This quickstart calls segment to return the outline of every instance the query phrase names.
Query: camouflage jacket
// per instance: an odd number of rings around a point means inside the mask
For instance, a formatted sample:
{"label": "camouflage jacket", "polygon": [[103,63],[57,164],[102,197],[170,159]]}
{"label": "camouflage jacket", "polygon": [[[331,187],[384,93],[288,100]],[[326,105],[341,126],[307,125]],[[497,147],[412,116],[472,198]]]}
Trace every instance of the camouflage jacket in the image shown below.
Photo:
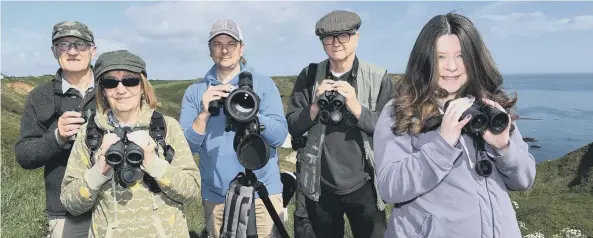
{"label": "camouflage jacket", "polygon": [[[128,188],[123,188],[112,179],[113,169],[106,175],[101,174],[95,166],[91,166],[89,158],[91,154],[85,142],[87,123],[81,127],[69,158],[63,182],[61,188],[61,202],[70,213],[77,215],[92,210],[92,224],[89,231],[89,237],[189,237],[187,223],[183,209],[183,205],[198,198],[199,191],[201,184],[199,171],[190,151],[189,147],[178,122],[173,118],[164,116],[167,128],[166,143],[172,146],[175,151],[175,156],[170,164],[164,159],[162,147],[158,146],[158,157],[146,167],[142,167],[142,171],[154,177],[162,191],[158,193],[150,192],[147,185],[142,180],[138,180]],[[148,128],[153,110],[143,104],[137,124],[133,127]],[[95,122],[100,129],[113,131],[114,127],[109,124],[107,113],[98,112],[95,117]],[[96,162],[99,156],[95,156]]]}

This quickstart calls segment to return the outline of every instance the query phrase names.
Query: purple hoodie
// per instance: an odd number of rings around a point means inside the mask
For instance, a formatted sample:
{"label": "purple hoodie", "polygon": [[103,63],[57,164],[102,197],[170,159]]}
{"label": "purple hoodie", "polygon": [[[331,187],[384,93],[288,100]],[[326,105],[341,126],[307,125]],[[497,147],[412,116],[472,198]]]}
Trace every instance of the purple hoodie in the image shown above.
{"label": "purple hoodie", "polygon": [[381,196],[386,202],[396,204],[392,212],[385,237],[464,237],[471,238],[482,237],[521,238],[520,228],[507,190],[524,191],[530,188],[534,180],[536,171],[534,158],[528,151],[528,145],[524,142],[516,124],[511,136],[507,153],[500,154],[487,144],[486,147],[495,167],[492,174],[486,178],[477,174],[469,161],[475,166],[475,150],[472,137],[462,133],[470,158],[459,141],[454,148],[442,138],[437,129],[415,136],[407,135],[397,136],[392,133],[391,128],[396,121],[392,118],[393,99],[384,108],[378,120],[374,133],[374,147],[377,178],[376,182]]}

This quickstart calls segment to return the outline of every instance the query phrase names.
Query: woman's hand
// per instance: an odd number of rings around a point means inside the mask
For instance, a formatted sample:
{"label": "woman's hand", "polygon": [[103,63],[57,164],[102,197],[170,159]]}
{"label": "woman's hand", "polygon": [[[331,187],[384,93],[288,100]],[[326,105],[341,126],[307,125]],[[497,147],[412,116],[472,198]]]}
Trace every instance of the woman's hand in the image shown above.
{"label": "woman's hand", "polygon": [[144,157],[142,163],[143,166],[146,167],[155,159],[156,154],[155,150],[156,146],[156,142],[154,141],[150,135],[147,130],[141,130],[139,131],[135,131],[131,133],[127,134],[127,136],[128,140],[138,145],[142,149],[144,153]]}
{"label": "woman's hand", "polygon": [[442,118],[441,125],[439,131],[440,135],[444,138],[447,143],[454,147],[459,139],[462,129],[470,120],[472,116],[468,115],[460,121],[460,117],[466,110],[472,106],[474,99],[466,98],[460,98],[454,100],[449,103],[447,108]]}
{"label": "woman's hand", "polygon": [[114,144],[118,142],[121,138],[118,137],[117,134],[113,133],[107,133],[103,138],[102,145],[100,146],[98,160],[97,158],[96,164],[98,169],[101,174],[106,175],[112,168],[112,166],[106,163],[105,156],[106,151]]}
{"label": "woman's hand", "polygon": [[[509,145],[510,135],[511,118],[508,114],[509,118],[509,122],[506,128],[499,134],[493,134],[489,129],[484,132],[482,136],[485,142],[493,147],[498,150],[504,150]],[[488,105],[496,108],[504,112],[506,110],[498,103],[488,99],[482,98],[483,102]]]}

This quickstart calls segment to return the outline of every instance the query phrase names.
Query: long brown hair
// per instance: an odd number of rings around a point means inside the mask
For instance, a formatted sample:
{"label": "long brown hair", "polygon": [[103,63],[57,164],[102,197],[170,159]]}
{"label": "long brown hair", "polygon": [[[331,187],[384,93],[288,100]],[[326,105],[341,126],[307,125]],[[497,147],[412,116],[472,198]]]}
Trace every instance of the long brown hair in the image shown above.
{"label": "long brown hair", "polygon": [[468,79],[464,86],[459,90],[457,97],[472,95],[476,97],[485,97],[499,103],[510,114],[517,101],[517,96],[511,97],[507,96],[502,90],[503,79],[493,60],[478,31],[470,20],[464,16],[453,13],[435,16],[423,27],[415,43],[411,52],[405,74],[401,80],[395,86],[396,94],[393,105],[393,111],[392,115],[396,121],[392,128],[394,134],[408,133],[416,135],[421,131],[427,119],[439,115],[438,104],[438,99],[447,96],[448,92],[438,86],[439,72],[437,60],[436,45],[437,40],[441,35],[454,34],[459,38],[465,67]]}
{"label": "long brown hair", "polygon": [[[128,73],[134,76],[141,78],[141,87],[143,96],[140,100],[145,100],[147,104],[151,109],[155,109],[158,105],[158,100],[153,88],[148,80],[144,74],[135,73],[126,71]],[[104,113],[108,109],[110,109],[110,105],[108,103],[104,95],[103,91],[104,89],[99,82],[100,82],[101,78],[98,81],[98,85],[96,88],[96,102],[97,110]],[[142,106],[142,103],[139,105]]]}

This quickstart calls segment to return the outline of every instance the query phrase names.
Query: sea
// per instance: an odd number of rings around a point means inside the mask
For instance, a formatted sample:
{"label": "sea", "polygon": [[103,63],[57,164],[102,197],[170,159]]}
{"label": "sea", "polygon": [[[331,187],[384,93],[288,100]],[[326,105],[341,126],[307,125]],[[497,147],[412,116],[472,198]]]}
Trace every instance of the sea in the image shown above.
{"label": "sea", "polygon": [[575,73],[571,74],[514,74],[504,75],[503,87],[510,93],[518,93],[517,112],[522,119],[516,122],[523,137],[535,138],[536,142],[527,142],[530,146],[529,151],[535,158],[537,162],[556,159],[576,149],[593,142],[593,73]]}

